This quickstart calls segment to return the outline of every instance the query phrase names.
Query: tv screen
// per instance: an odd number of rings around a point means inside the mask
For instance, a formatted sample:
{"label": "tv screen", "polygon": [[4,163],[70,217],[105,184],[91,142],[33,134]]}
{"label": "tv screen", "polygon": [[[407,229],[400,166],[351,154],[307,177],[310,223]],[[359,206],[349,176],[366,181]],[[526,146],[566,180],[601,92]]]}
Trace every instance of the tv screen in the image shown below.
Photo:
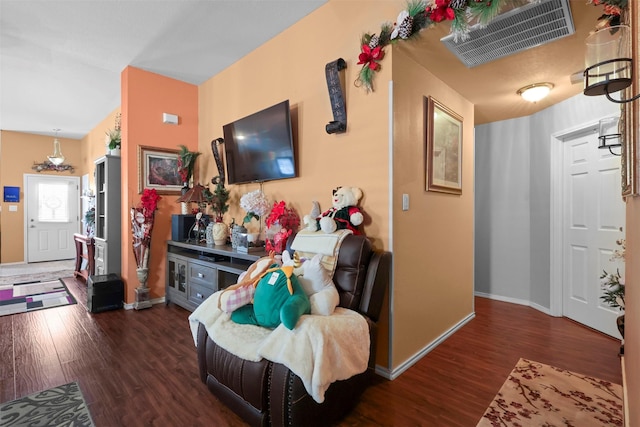
{"label": "tv screen", "polygon": [[223,126],[224,144],[228,183],[235,184],[266,181],[296,177],[296,170],[289,104],[287,100]]}

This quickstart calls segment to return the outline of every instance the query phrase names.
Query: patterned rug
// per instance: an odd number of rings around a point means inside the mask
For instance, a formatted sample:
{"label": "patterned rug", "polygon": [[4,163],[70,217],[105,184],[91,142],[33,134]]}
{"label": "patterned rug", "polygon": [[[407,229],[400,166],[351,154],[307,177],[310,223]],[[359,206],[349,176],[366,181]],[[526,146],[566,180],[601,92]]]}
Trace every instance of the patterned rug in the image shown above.
{"label": "patterned rug", "polygon": [[77,383],[74,382],[46,390],[0,405],[0,425],[4,427],[30,426],[37,427],[53,426],[57,427],[61,426],[76,427],[94,425],[82,394]]}
{"label": "patterned rug", "polygon": [[476,427],[519,426],[576,427],[623,426],[622,386],[616,384],[525,359],[520,359]]}
{"label": "patterned rug", "polygon": [[77,302],[61,279],[51,281],[28,283],[20,283],[12,285],[0,285],[0,316],[26,312],[72,304]]}

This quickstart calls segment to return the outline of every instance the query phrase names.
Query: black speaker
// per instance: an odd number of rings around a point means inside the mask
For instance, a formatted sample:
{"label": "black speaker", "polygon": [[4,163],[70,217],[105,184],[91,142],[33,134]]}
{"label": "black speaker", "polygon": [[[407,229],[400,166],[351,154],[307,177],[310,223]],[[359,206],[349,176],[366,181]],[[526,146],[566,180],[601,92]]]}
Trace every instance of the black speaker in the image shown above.
{"label": "black speaker", "polygon": [[189,231],[195,222],[195,214],[190,214],[184,215],[172,214],[171,240],[176,241],[184,241],[188,239]]}
{"label": "black speaker", "polygon": [[117,274],[111,273],[106,275],[90,275],[87,281],[87,310],[93,313],[110,310],[119,309],[123,307],[124,295],[124,284]]}

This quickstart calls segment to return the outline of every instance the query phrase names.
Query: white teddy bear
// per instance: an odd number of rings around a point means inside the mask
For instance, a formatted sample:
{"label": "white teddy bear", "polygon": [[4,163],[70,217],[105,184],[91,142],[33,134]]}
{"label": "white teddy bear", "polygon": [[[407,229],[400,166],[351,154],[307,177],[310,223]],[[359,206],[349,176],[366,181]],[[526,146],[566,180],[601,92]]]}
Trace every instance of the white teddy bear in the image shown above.
{"label": "white teddy bear", "polygon": [[363,195],[361,189],[354,187],[340,187],[333,191],[332,204],[332,208],[319,215],[320,209],[317,201],[313,201],[313,207],[311,213],[303,218],[303,222],[307,226],[307,230],[315,231],[321,230],[326,233],[332,233],[340,229],[349,229],[355,234],[359,234],[358,226],[363,222],[364,218],[360,209],[356,205]]}
{"label": "white teddy bear", "polygon": [[[308,297],[311,305],[311,314],[322,315],[331,315],[339,303],[339,294],[328,272],[321,263],[322,255],[317,253],[313,258],[304,261],[300,267],[294,269],[294,272]],[[283,266],[294,266],[294,261],[286,250],[282,255]]]}

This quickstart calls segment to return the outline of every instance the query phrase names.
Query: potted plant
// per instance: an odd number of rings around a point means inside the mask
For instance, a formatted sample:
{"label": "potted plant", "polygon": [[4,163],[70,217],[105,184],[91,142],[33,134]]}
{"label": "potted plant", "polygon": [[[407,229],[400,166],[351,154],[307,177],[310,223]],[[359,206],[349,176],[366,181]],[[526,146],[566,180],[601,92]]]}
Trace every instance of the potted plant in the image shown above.
{"label": "potted plant", "polygon": [[117,114],[115,121],[115,125],[114,129],[107,129],[106,134],[107,153],[113,155],[120,155],[121,143],[121,114]]}
{"label": "potted plant", "polygon": [[211,181],[215,186],[213,193],[207,188],[205,192],[205,196],[213,211],[215,213],[214,222],[211,226],[211,239],[215,245],[222,245],[226,244],[227,239],[229,232],[227,225],[223,221],[224,213],[228,211],[229,207],[228,203],[229,197],[229,191],[225,188],[223,179],[219,176],[215,176]]}
{"label": "potted plant", "polygon": [[192,176],[194,171],[195,165],[197,159],[201,153],[199,152],[194,152],[190,151],[185,145],[179,145],[178,167],[181,178],[183,182],[183,187],[188,187]]}
{"label": "potted plant", "polygon": [[[605,269],[600,277],[603,293],[600,298],[612,308],[621,310],[621,315],[618,316],[616,320],[617,327],[624,341],[624,331],[625,317],[624,313],[625,305],[625,281],[618,268],[615,273],[608,273]],[[611,258],[611,262],[617,259],[624,261],[625,257],[626,243],[625,239],[620,239],[615,242],[622,248],[615,250]],[[624,343],[621,347],[621,355],[624,351]]]}

